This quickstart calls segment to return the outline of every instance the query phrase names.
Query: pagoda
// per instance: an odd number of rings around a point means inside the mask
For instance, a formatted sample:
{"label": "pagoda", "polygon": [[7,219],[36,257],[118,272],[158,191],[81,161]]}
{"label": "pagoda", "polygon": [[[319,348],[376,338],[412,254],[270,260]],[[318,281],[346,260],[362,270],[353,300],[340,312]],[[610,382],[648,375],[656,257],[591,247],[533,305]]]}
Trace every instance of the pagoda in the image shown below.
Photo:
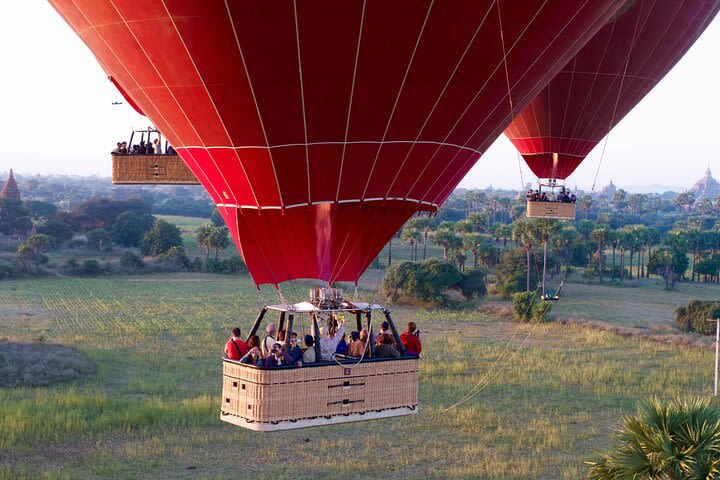
{"label": "pagoda", "polygon": [[5,184],[0,192],[0,199],[12,199],[20,201],[21,200],[21,196],[19,188],[13,174],[13,170],[11,169],[7,180]]}
{"label": "pagoda", "polygon": [[720,195],[720,184],[717,180],[713,178],[708,164],[708,166],[705,175],[693,185],[692,190],[695,195],[696,201],[705,198],[712,200],[716,195]]}

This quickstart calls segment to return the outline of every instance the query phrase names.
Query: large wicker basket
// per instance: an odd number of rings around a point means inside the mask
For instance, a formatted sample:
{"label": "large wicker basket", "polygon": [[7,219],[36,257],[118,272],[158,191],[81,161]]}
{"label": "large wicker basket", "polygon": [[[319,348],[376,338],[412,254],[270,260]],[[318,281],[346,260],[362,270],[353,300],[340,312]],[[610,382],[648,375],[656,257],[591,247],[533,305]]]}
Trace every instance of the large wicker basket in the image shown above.
{"label": "large wicker basket", "polygon": [[112,155],[112,183],[117,184],[200,184],[195,176],[178,155]]}
{"label": "large wicker basket", "polygon": [[223,363],[223,391],[221,413],[221,420],[246,428],[259,431],[282,430],[413,414],[417,412],[418,402],[419,358],[406,357],[399,359],[371,359],[358,363],[350,361],[341,365],[335,363],[313,364],[300,367],[261,368],[225,359]]}
{"label": "large wicker basket", "polygon": [[575,219],[575,203],[528,201],[527,204],[527,217],[532,218],[570,219]]}

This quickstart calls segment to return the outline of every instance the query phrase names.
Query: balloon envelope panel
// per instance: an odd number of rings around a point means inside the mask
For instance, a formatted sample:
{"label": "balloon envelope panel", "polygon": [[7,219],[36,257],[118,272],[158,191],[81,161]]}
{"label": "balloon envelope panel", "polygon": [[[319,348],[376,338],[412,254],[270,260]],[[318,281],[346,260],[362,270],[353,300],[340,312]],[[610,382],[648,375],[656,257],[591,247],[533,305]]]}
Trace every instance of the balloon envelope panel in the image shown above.
{"label": "balloon envelope panel", "polygon": [[49,0],[94,53],[103,68],[170,141],[216,202],[257,283],[277,283],[294,278],[317,278],[328,281],[356,280],[392,235],[415,211],[434,212],[511,119],[510,99],[518,112],[622,5],[625,0],[532,0],[516,2],[465,0],[317,0],[260,2],[229,0]]}
{"label": "balloon envelope panel", "polygon": [[684,55],[717,14],[720,7],[718,0],[633,0],[616,19],[603,27],[513,121],[505,133],[525,159],[529,167],[538,177],[563,179],[570,175],[603,137],[639,103]]}

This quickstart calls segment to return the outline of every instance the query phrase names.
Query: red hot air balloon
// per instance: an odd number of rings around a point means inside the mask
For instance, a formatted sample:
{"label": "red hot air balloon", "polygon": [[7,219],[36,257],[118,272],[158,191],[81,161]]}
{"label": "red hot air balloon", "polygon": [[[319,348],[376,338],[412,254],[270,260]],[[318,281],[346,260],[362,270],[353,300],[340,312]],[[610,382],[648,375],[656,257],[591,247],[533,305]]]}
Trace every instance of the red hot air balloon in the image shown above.
{"label": "red hot air balloon", "polygon": [[720,7],[719,0],[630,0],[618,13],[613,20],[602,28],[520,114],[504,132],[520,152],[535,175],[540,178],[564,179],[570,175],[604,136],[638,104],[684,55],[717,14]]}
{"label": "red hot air balloon", "polygon": [[519,111],[623,4],[625,0],[530,0],[519,2],[464,0],[305,0],[301,1],[175,0],[49,0],[93,52],[103,68],[170,141],[216,202],[256,282],[276,284],[293,278],[356,281],[394,232],[414,213],[435,211],[485,150],[511,121],[509,98]]}

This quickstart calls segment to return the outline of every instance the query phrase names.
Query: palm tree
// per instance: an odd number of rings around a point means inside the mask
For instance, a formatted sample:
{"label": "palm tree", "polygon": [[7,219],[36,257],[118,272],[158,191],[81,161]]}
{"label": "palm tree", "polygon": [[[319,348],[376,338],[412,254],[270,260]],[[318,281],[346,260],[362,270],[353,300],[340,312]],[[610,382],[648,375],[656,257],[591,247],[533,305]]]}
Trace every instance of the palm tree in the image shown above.
{"label": "palm tree", "polygon": [[412,261],[417,260],[417,243],[421,237],[420,231],[417,228],[405,226],[407,227],[403,228],[400,240],[404,243],[408,243],[411,249],[410,254],[410,260]]}
{"label": "palm tree", "polygon": [[549,219],[538,219],[534,227],[535,234],[539,236],[543,245],[543,264],[542,287],[542,295],[545,296],[546,282],[547,249],[548,240],[552,234],[556,232],[558,228],[558,224],[557,220]]}
{"label": "palm tree", "polygon": [[443,251],[443,259],[448,260],[448,248],[454,244],[455,240],[455,234],[453,230],[441,225],[442,228],[437,229],[434,234],[434,242],[438,245],[442,247]]}
{"label": "palm tree", "polygon": [[507,224],[497,224],[494,229],[493,232],[496,238],[498,239],[502,238],[503,242],[503,247],[507,252],[507,242],[508,238],[512,236],[512,227]]}
{"label": "palm tree", "polygon": [[533,243],[536,237],[534,229],[531,223],[527,220],[518,220],[513,224],[512,231],[512,236],[513,240],[524,247],[526,251],[526,262],[527,260],[526,268],[527,272],[526,291],[530,291],[530,262]]}
{"label": "palm tree", "polygon": [[597,251],[598,261],[598,268],[599,280],[602,285],[603,281],[603,263],[605,242],[607,241],[608,235],[608,231],[606,227],[597,227],[592,231],[592,235],[593,239],[598,245]]}
{"label": "palm tree", "polygon": [[720,406],[705,398],[665,401],[655,398],[640,403],[637,414],[623,418],[623,425],[616,433],[616,446],[613,452],[605,455],[598,462],[589,462],[590,468],[585,480],[675,480],[714,479],[720,477]]}

